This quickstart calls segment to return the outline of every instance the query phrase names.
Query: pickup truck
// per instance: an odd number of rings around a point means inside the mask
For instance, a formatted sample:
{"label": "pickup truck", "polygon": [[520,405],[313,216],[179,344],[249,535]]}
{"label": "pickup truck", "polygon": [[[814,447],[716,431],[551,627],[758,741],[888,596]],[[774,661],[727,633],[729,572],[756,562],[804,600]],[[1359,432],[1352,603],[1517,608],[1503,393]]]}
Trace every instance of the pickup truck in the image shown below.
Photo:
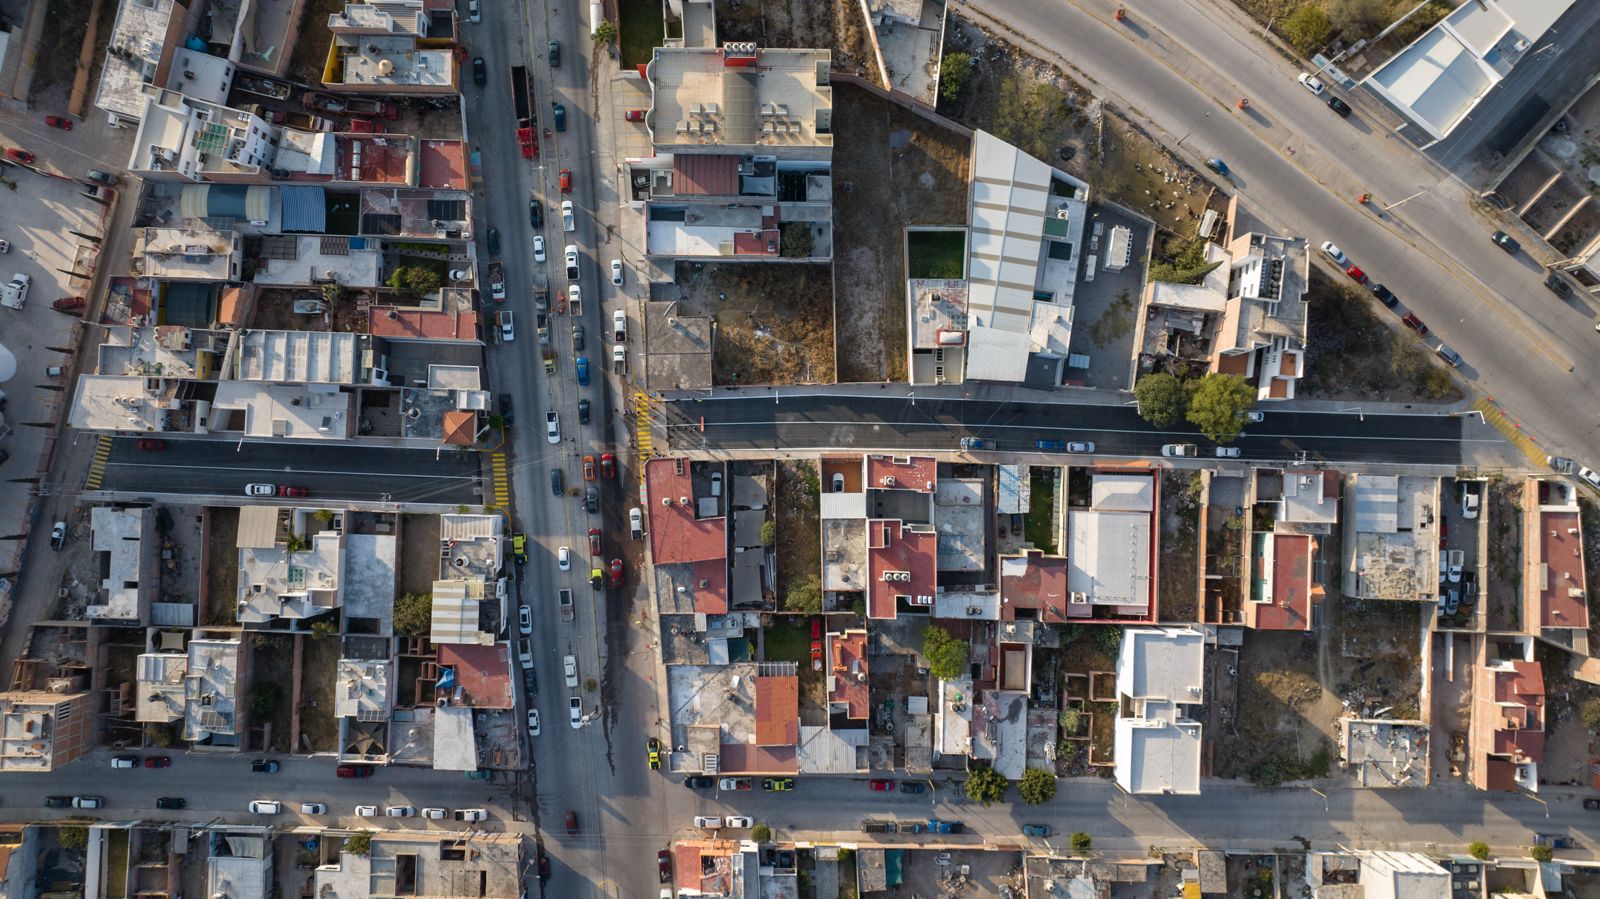
{"label": "pickup truck", "polygon": [[548,346],[550,343],[550,331],[549,316],[544,313],[536,313],[536,322],[538,337],[541,346]]}
{"label": "pickup truck", "polygon": [[861,826],[863,833],[888,833],[894,830],[896,825],[892,822],[868,820],[864,820]]}
{"label": "pickup truck", "polygon": [[561,620],[565,622],[570,622],[574,620],[574,610],[573,593],[570,588],[562,588],[559,592],[559,604]]}
{"label": "pickup truck", "polygon": [[537,273],[534,277],[534,297],[536,312],[549,313],[549,289],[547,275]]}
{"label": "pickup truck", "polygon": [[579,270],[578,252],[576,246],[570,244],[566,246],[564,254],[566,275],[568,281],[573,282],[578,281],[580,268]]}
{"label": "pickup truck", "polygon": [[556,352],[551,348],[547,346],[542,349],[542,356],[544,371],[550,375],[554,375],[556,371]]}
{"label": "pickup truck", "polygon": [[31,285],[31,277],[24,273],[18,273],[13,276],[9,283],[0,286],[0,304],[12,308],[20,310],[24,308]]}
{"label": "pickup truck", "polygon": [[506,295],[506,285],[504,267],[501,262],[494,262],[489,265],[488,276],[492,297],[495,302],[504,302]]}
{"label": "pickup truck", "polygon": [[564,200],[561,205],[561,214],[564,232],[571,232],[575,230],[575,216],[573,203],[569,200]]}

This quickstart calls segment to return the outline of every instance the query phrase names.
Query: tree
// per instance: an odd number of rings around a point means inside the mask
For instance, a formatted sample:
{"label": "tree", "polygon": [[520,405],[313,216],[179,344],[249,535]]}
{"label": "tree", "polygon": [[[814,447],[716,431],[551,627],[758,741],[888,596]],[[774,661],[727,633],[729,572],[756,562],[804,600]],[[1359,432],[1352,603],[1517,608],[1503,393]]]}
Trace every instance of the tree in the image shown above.
{"label": "tree", "polygon": [[250,709],[253,715],[262,718],[270,718],[278,711],[282,704],[283,696],[281,685],[274,681],[262,681],[257,683],[251,688],[250,703]]}
{"label": "tree", "polygon": [[936,625],[930,625],[924,631],[922,653],[928,660],[930,670],[934,676],[942,680],[953,680],[963,677],[968,673],[970,653],[969,641],[956,639],[950,632]]}
{"label": "tree", "polygon": [[1057,780],[1051,772],[1038,768],[1031,768],[1026,770],[1018,786],[1019,792],[1025,803],[1032,805],[1041,804],[1054,798],[1057,790]]}
{"label": "tree", "polygon": [[1190,399],[1187,414],[1188,421],[1198,427],[1207,438],[1221,444],[1228,444],[1237,439],[1246,424],[1245,414],[1253,407],[1255,400],[1254,390],[1239,376],[1213,372],[1201,378]]}
{"label": "tree", "polygon": [[1553,860],[1553,851],[1551,847],[1546,845],[1536,845],[1531,847],[1529,853],[1532,859],[1541,863],[1547,863]]}
{"label": "tree", "polygon": [[88,828],[78,825],[65,825],[58,828],[57,839],[58,844],[62,849],[81,850],[87,847]]}
{"label": "tree", "polygon": [[371,842],[371,833],[360,832],[351,835],[345,839],[342,849],[343,852],[364,856],[370,854]]}
{"label": "tree", "polygon": [[1010,782],[990,766],[983,764],[978,764],[969,771],[969,775],[964,784],[964,790],[968,799],[987,805],[1001,800]]}
{"label": "tree", "polygon": [[431,629],[431,612],[432,598],[431,593],[413,594],[407,593],[394,604],[393,621],[394,632],[399,636],[418,637],[427,634]]}
{"label": "tree", "polygon": [[750,830],[750,839],[758,843],[763,843],[770,842],[772,835],[770,827],[764,823],[758,823]]}
{"label": "tree", "polygon": [[1332,25],[1327,14],[1318,3],[1308,2],[1299,6],[1283,20],[1280,27],[1290,44],[1300,53],[1308,55],[1326,42],[1332,31]]}
{"label": "tree", "polygon": [[616,25],[608,20],[600,23],[595,29],[592,36],[596,44],[609,44],[616,40],[618,34]]}
{"label": "tree", "polygon": [[336,633],[337,627],[334,621],[329,618],[318,618],[311,623],[310,630],[314,637],[323,638],[330,636]]}
{"label": "tree", "polygon": [[1468,847],[1468,853],[1474,858],[1481,861],[1487,860],[1490,856],[1490,848],[1486,842],[1480,840],[1471,842]]}
{"label": "tree", "polygon": [[1188,398],[1183,386],[1175,376],[1165,372],[1156,372],[1145,376],[1136,383],[1134,391],[1138,404],[1138,413],[1157,428],[1166,428],[1176,423],[1186,412]]}
{"label": "tree", "polygon": [[1349,42],[1373,35],[1388,23],[1390,4],[1385,0],[1331,0],[1328,4],[1328,16],[1331,23],[1340,33],[1343,41]]}
{"label": "tree", "polygon": [[1584,700],[1580,706],[1580,716],[1585,728],[1591,731],[1600,730],[1600,699],[1590,697]]}
{"label": "tree", "polygon": [[972,56],[963,52],[951,52],[943,55],[940,64],[938,94],[940,100],[953,101],[964,91],[970,82],[972,73]]}
{"label": "tree", "polygon": [[1084,832],[1074,832],[1069,839],[1070,848],[1076,851],[1085,851],[1091,848],[1092,844],[1092,837],[1088,834]]}
{"label": "tree", "polygon": [[798,614],[819,614],[822,610],[822,594],[820,580],[816,574],[810,574],[790,587],[785,597],[784,607],[785,611]]}
{"label": "tree", "polygon": [[1151,280],[1190,285],[1201,283],[1207,274],[1222,264],[1221,260],[1208,262],[1205,255],[1206,242],[1198,239],[1175,248],[1168,244],[1167,250],[1170,258],[1152,262],[1147,273]]}
{"label": "tree", "polygon": [[776,532],[776,523],[774,518],[768,518],[762,525],[760,532],[760,539],[763,546],[770,547],[774,545]]}
{"label": "tree", "polygon": [[407,292],[416,295],[424,295],[438,290],[442,284],[441,276],[433,269],[420,266],[399,266],[391,274],[386,283],[390,288]]}

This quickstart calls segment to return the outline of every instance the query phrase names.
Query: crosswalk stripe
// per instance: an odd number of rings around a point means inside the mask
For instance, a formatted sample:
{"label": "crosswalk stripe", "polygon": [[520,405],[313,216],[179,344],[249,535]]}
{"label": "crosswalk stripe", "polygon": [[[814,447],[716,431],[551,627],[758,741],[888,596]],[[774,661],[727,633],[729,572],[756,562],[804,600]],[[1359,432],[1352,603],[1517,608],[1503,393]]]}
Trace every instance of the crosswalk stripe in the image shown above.
{"label": "crosswalk stripe", "polygon": [[102,434],[98,436],[98,442],[93,455],[93,460],[85,482],[85,490],[98,490],[102,483],[106,465],[108,461],[112,446],[112,439],[110,435]]}
{"label": "crosswalk stripe", "polygon": [[1489,397],[1483,396],[1474,401],[1473,408],[1481,413],[1486,421],[1522,452],[1535,462],[1542,462],[1546,454],[1536,441],[1524,431]]}

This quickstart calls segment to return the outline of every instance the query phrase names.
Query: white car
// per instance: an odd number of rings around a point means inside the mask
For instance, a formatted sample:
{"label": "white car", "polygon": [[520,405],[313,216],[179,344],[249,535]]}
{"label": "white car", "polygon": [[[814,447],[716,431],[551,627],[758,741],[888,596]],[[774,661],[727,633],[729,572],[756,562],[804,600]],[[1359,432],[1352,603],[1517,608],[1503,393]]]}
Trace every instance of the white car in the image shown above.
{"label": "white car", "polygon": [[1308,73],[1300,73],[1298,77],[1299,83],[1314,95],[1320,96],[1324,93],[1325,89],[1324,83],[1314,76]]}
{"label": "white car", "polygon": [[546,416],[547,432],[547,439],[550,444],[560,444],[560,431],[558,417],[558,413],[554,411],[549,411]]}
{"label": "white car", "polygon": [[1464,485],[1462,492],[1462,510],[1463,518],[1469,520],[1477,518],[1479,513],[1480,497],[1474,485]]}
{"label": "white car", "polygon": [[535,737],[539,736],[541,731],[540,712],[536,709],[530,709],[527,714],[527,722],[529,735]]}
{"label": "white car", "polygon": [[623,344],[616,344],[613,348],[612,356],[614,368],[620,373],[625,372],[626,360],[626,346]]}
{"label": "white car", "polygon": [[520,665],[525,670],[530,670],[534,667],[531,640],[525,638],[517,641],[518,654],[520,659]]}
{"label": "white car", "polygon": [[570,548],[566,546],[562,546],[558,548],[558,568],[563,571],[567,571],[571,569],[570,554]]}
{"label": "white car", "polygon": [[1588,467],[1579,467],[1577,474],[1578,477],[1596,489],[1600,489],[1600,474]]}
{"label": "white car", "polygon": [[749,828],[753,826],[753,818],[746,816],[729,816],[725,818],[725,826],[729,828]]}
{"label": "white car", "polygon": [[359,817],[375,817],[378,813],[378,809],[376,805],[357,805],[354,809],[354,814]]}
{"label": "white car", "polygon": [[1091,454],[1095,452],[1095,444],[1092,442],[1080,441],[1068,442],[1066,446],[1066,451],[1070,453],[1078,453]]}
{"label": "white car", "polygon": [[1345,267],[1349,265],[1349,260],[1339,247],[1330,241],[1324,241],[1320,246],[1321,252],[1328,257],[1335,263],[1341,267]]}
{"label": "white car", "polygon": [[501,341],[504,343],[514,342],[515,337],[514,324],[514,319],[511,310],[500,310],[497,314]]}
{"label": "white car", "polygon": [[245,486],[245,496],[274,496],[276,493],[276,488],[274,484],[260,483],[252,483]]}
{"label": "white car", "polygon": [[612,285],[621,286],[623,283],[623,265],[620,259],[615,259],[610,262],[611,278]]}
{"label": "white car", "polygon": [[581,697],[574,696],[570,698],[569,707],[569,713],[570,723],[573,729],[579,729],[582,725],[583,714]]}
{"label": "white car", "polygon": [[1224,447],[1220,446],[1216,447],[1215,454],[1217,458],[1239,458],[1241,454],[1240,448],[1236,447]]}
{"label": "white car", "polygon": [[533,244],[534,258],[537,263],[544,263],[546,259],[544,239],[542,235],[535,235],[533,239]]}
{"label": "white car", "polygon": [[265,815],[275,815],[281,813],[282,809],[282,805],[279,801],[273,800],[254,800],[249,803],[249,811],[256,814]]}
{"label": "white car", "polygon": [[638,507],[634,507],[629,510],[629,521],[631,534],[633,539],[638,540],[642,539],[644,535],[642,510]]}
{"label": "white car", "polygon": [[449,813],[447,809],[435,807],[428,807],[421,809],[420,817],[430,820],[442,820],[448,817]]}
{"label": "white car", "polygon": [[518,623],[519,631],[523,636],[531,635],[533,628],[533,624],[531,614],[531,608],[526,605],[519,605],[518,612]]}
{"label": "white car", "polygon": [[628,321],[625,310],[621,309],[614,310],[612,319],[613,323],[613,334],[614,342],[619,343],[624,343],[627,339],[627,327]]}
{"label": "white car", "polygon": [[299,807],[300,813],[306,815],[324,815],[327,811],[326,805],[322,803],[312,802],[302,802]]}
{"label": "white car", "polygon": [[469,21],[475,24],[481,22],[480,0],[468,0],[468,15]]}
{"label": "white car", "polygon": [[140,767],[139,759],[134,756],[118,756],[111,759],[111,767],[114,769],[132,769]]}
{"label": "white car", "polygon": [[101,808],[105,801],[103,797],[95,796],[75,796],[72,800],[72,807],[75,809],[96,809]]}
{"label": "white car", "polygon": [[564,258],[565,264],[569,271],[569,280],[576,280],[575,275],[571,273],[578,268],[579,263],[577,246],[569,244],[564,248]]}
{"label": "white car", "polygon": [[1193,457],[1197,455],[1197,447],[1193,444],[1164,444],[1161,449],[1161,455],[1165,457]]}
{"label": "white car", "polygon": [[1245,413],[1245,418],[1248,423],[1261,423],[1264,419],[1264,413],[1260,411],[1256,411],[1252,410]]}
{"label": "white car", "polygon": [[400,805],[396,806],[387,806],[384,812],[385,816],[395,818],[405,818],[414,816],[417,812],[414,808],[408,805]]}
{"label": "white car", "polygon": [[486,820],[488,816],[487,810],[482,808],[475,808],[473,809],[461,809],[455,811],[454,816],[456,820],[471,822],[480,822]]}
{"label": "white car", "polygon": [[575,230],[574,204],[569,200],[564,200],[561,205],[561,210],[564,232],[571,232]]}
{"label": "white car", "polygon": [[581,286],[577,284],[572,284],[568,290],[568,305],[569,313],[575,315],[580,315],[582,301]]}
{"label": "white car", "polygon": [[573,689],[577,689],[578,683],[577,665],[574,654],[564,655],[563,662],[564,675],[566,686]]}
{"label": "white car", "polygon": [[717,829],[722,827],[723,823],[722,818],[718,816],[695,816],[693,820],[696,828]]}

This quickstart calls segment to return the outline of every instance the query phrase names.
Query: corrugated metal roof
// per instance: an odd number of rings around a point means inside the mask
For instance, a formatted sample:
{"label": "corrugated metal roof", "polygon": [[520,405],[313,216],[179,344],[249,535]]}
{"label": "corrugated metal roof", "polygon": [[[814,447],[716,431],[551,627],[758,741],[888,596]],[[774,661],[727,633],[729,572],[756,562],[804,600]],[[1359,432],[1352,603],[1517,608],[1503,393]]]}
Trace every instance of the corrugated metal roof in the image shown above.
{"label": "corrugated metal roof", "polygon": [[238,548],[270,549],[276,542],[278,507],[269,505],[244,506],[240,510],[237,532],[236,544]]}

